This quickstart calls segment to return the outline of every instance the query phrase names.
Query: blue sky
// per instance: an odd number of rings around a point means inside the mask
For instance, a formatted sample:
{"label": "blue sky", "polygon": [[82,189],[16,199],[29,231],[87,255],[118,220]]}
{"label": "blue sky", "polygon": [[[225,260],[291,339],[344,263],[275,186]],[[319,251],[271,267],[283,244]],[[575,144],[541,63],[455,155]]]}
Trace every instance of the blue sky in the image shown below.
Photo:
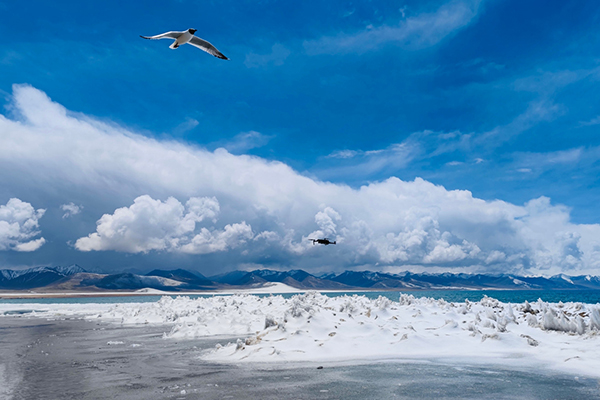
{"label": "blue sky", "polygon": [[[40,235],[26,235],[29,241],[43,236],[46,242],[34,251],[15,251],[15,239],[0,254],[0,259],[7,267],[78,262],[85,267],[140,268],[150,264],[196,266],[202,271],[260,266],[283,268],[299,266],[314,270],[365,268],[515,271],[525,273],[596,271],[595,242],[585,243],[584,226],[598,227],[600,133],[600,6],[594,2],[462,0],[454,1],[350,2],[212,2],[164,1],[144,4],[115,2],[0,2],[0,87],[6,120],[32,126],[23,115],[35,104],[43,108],[61,105],[74,120],[102,123],[117,131],[153,139],[162,144],[177,142],[191,152],[198,150],[215,155],[223,147],[236,159],[265,164],[280,162],[297,176],[354,190],[382,185],[391,177],[416,185],[416,177],[450,191],[469,191],[473,198],[493,205],[495,200],[523,209],[532,201],[547,201],[547,209],[561,210],[570,226],[550,228],[557,238],[575,235],[574,254],[581,264],[562,264],[568,252],[541,263],[533,254],[538,246],[556,247],[540,239],[526,256],[510,261],[510,254],[525,254],[508,241],[484,245],[461,230],[453,221],[464,221],[464,214],[439,220],[435,213],[438,235],[403,221],[392,227],[370,226],[372,215],[344,224],[360,212],[351,207],[342,212],[344,198],[307,202],[315,206],[300,223],[283,217],[257,199],[245,205],[277,217],[271,220],[251,214],[234,216],[237,207],[222,194],[222,189],[191,184],[180,192],[148,186],[135,174],[114,181],[108,189],[102,185],[80,187],[67,170],[72,167],[92,169],[107,182],[106,171],[72,162],[59,168],[53,177],[45,179],[42,172],[66,159],[60,151],[42,161],[32,153],[4,156],[0,206],[15,198],[47,212],[38,219]],[[189,197],[217,198],[220,206],[218,223],[205,227],[216,236],[227,224],[241,229],[237,234],[244,246],[217,246],[215,251],[175,251],[168,247],[118,249],[104,243],[97,249],[83,251],[75,245],[77,239],[94,233],[100,217],[131,206],[142,195],[164,202],[173,195],[184,208]],[[312,232],[342,236],[342,225],[351,232],[363,220],[372,241],[350,259],[337,263],[338,254],[317,256],[314,249],[293,248]],[[139,36],[192,28],[231,59],[223,62],[188,45],[171,51],[168,41],[144,41]],[[377,240],[419,230],[431,233],[432,242],[417,256],[393,256],[390,243]],[[259,234],[269,231],[290,242],[286,249],[251,247]],[[72,203],[82,207],[81,213],[65,218],[59,206]],[[434,258],[436,246],[461,252],[445,258]],[[336,226],[319,225],[318,213],[325,213]],[[506,256],[498,265],[489,258],[495,250]],[[301,200],[283,191],[278,198],[294,203]],[[430,207],[445,209],[449,203],[441,198]],[[477,246],[481,252],[469,253],[464,241]],[[34,173],[24,166],[38,163],[41,169]],[[103,147],[109,159],[118,151]],[[374,207],[377,200],[370,199],[361,207]],[[251,226],[251,234],[243,230],[242,220]],[[234,177],[245,172],[232,169]],[[453,239],[442,239],[446,231]],[[521,236],[514,241],[528,242]]]}

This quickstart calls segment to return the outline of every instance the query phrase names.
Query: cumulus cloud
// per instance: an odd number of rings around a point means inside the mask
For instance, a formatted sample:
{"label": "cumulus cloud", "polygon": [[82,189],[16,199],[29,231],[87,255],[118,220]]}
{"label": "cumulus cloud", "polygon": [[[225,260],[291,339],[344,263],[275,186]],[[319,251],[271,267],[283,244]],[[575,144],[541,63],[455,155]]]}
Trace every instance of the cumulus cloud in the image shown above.
{"label": "cumulus cloud", "polygon": [[361,54],[375,49],[386,43],[395,43],[407,49],[418,49],[430,47],[440,42],[445,38],[470,24],[478,14],[481,0],[464,0],[462,1],[451,1],[443,5],[435,11],[430,13],[424,13],[404,19],[395,26],[384,25],[376,27],[369,26],[366,30],[355,33],[323,37],[317,40],[307,41],[303,44],[308,55],[351,53]]}
{"label": "cumulus cloud", "polygon": [[21,252],[32,252],[37,250],[43,245],[47,242],[46,241],[43,237],[34,240],[28,241],[30,242],[19,243],[14,246],[14,250]]}
{"label": "cumulus cloud", "polygon": [[252,239],[254,235],[250,226],[244,222],[226,225],[223,230],[210,231],[203,227],[198,234],[192,237],[190,242],[181,247],[181,251],[185,253],[196,254],[206,254],[219,251],[223,251],[235,248]]}
{"label": "cumulus cloud", "polygon": [[32,205],[17,198],[10,198],[6,205],[0,205],[0,250],[13,250],[21,252],[31,252],[40,248],[46,242],[43,237],[37,239],[29,240],[40,234],[38,221],[44,214],[46,210],[42,209],[35,210]]}
{"label": "cumulus cloud", "polygon": [[250,226],[245,223],[226,225],[222,231],[215,229],[210,230],[204,227],[196,234],[197,224],[205,220],[216,222],[220,209],[217,199],[213,197],[192,197],[184,205],[172,196],[163,202],[146,195],[137,197],[131,206],[116,209],[113,214],[105,214],[98,220],[96,232],[77,240],[74,245],[78,250],[87,251],[113,250],[130,253],[144,253],[152,250],[204,254],[234,248],[246,240],[252,239],[253,234]]}
{"label": "cumulus cloud", "polygon": [[[0,116],[0,168],[12,170],[13,174],[0,174],[0,188],[28,190],[57,202],[66,195],[77,199],[89,192],[97,205],[85,205],[89,214],[97,213],[99,219],[91,234],[76,241],[74,247],[82,251],[105,250],[144,254],[150,252],[202,254],[211,253],[219,265],[275,263],[279,265],[321,270],[324,265],[337,270],[355,267],[381,269],[389,267],[458,268],[462,270],[549,274],[563,271],[593,273],[600,267],[600,225],[571,223],[569,209],[542,197],[522,205],[478,199],[466,190],[449,190],[421,179],[403,181],[394,177],[355,188],[316,180],[298,173],[285,164],[245,155],[236,156],[223,149],[212,151],[176,142],[151,139],[115,125],[102,123],[92,118],[71,113],[52,101],[43,93],[29,86],[15,86],[12,103],[17,119]],[[317,232],[339,241],[337,246],[313,246],[306,238]],[[460,146],[463,134],[436,134],[440,143],[453,142],[452,146]],[[32,237],[13,238],[9,248],[31,241]],[[388,156],[406,154],[395,147],[382,152]],[[37,231],[36,225],[25,236]],[[188,199],[183,205],[178,199]]]}
{"label": "cumulus cloud", "polygon": [[77,205],[72,202],[69,202],[71,203],[60,205],[60,209],[65,212],[62,217],[63,219],[71,217],[71,216],[79,214],[83,208],[83,206]]}
{"label": "cumulus cloud", "polygon": [[335,221],[340,221],[341,217],[333,208],[329,207],[325,207],[323,211],[318,212],[315,216],[315,221],[325,235],[332,235],[336,234],[336,225]]}
{"label": "cumulus cloud", "polygon": [[425,264],[452,264],[466,259],[477,260],[480,250],[478,246],[447,231],[441,231],[439,221],[422,212],[410,215],[406,222],[405,229],[397,234],[389,233],[376,244],[384,261],[391,263],[399,261],[404,262],[418,260]]}

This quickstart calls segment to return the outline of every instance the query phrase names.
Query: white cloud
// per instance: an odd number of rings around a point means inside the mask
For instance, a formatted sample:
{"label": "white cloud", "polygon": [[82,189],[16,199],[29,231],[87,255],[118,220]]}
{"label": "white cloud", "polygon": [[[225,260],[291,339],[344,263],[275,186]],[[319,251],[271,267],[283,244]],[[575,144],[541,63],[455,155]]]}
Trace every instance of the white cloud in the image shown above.
{"label": "white cloud", "polygon": [[424,257],[423,261],[429,263],[444,263],[460,261],[468,257],[472,251],[476,256],[479,251],[478,247],[465,242],[463,244],[473,249],[469,253],[465,252],[463,246],[455,244],[451,245],[444,241],[437,243],[433,250]]}
{"label": "white cloud", "polygon": [[[405,168],[414,162],[425,160],[444,154],[468,151],[472,150],[473,133],[466,134],[458,131],[446,132],[436,132],[429,130],[425,130],[412,133],[401,142],[392,144],[386,148],[366,151],[358,150],[344,150],[333,152],[324,159],[336,158],[342,160],[334,166],[320,171],[320,176],[331,177],[341,176],[367,177],[372,174],[385,172],[394,173],[399,169]],[[445,164],[449,166],[458,166],[465,162],[452,161]],[[352,165],[344,165],[343,159],[352,159]],[[479,163],[485,161],[477,157],[474,162]]]}
{"label": "white cloud", "polygon": [[448,231],[441,231],[439,219],[431,217],[431,213],[424,210],[415,209],[406,214],[404,230],[396,234],[391,232],[377,241],[376,245],[385,262],[393,263],[397,261],[410,262],[418,259],[420,263],[429,264],[442,264],[453,263],[467,259],[478,262],[480,250],[478,246],[460,238]]}
{"label": "white cloud", "polygon": [[194,254],[206,254],[214,252],[223,251],[236,248],[241,245],[252,239],[254,235],[250,226],[244,222],[234,224],[226,225],[222,231],[210,231],[203,227],[200,232],[191,239],[191,242],[181,246],[181,251],[185,253]]}
{"label": "white cloud", "polygon": [[41,246],[45,244],[46,240],[42,237],[28,242],[16,244],[13,249],[20,252],[30,252],[38,250]]}
{"label": "white cloud", "polygon": [[582,147],[565,150],[544,153],[524,152],[518,152],[513,154],[513,162],[509,167],[524,174],[533,173],[535,177],[547,170],[558,169],[562,170],[577,167],[592,170],[594,165],[600,157],[600,147],[591,147]]}
{"label": "white cloud", "polygon": [[75,246],[79,251],[112,250],[131,253],[143,253],[155,250],[202,254],[225,250],[253,237],[250,226],[245,223],[228,225],[221,231],[202,227],[199,233],[195,233],[197,224],[205,220],[216,222],[220,209],[217,199],[206,197],[201,198],[193,197],[186,202],[185,206],[172,196],[164,202],[154,199],[146,194],[135,199],[133,205],[116,209],[113,214],[105,214],[98,220],[96,232],[77,240]]}
{"label": "white cloud", "polygon": [[[219,264],[236,263],[260,264],[266,255],[282,265],[308,269],[328,267],[342,270],[357,265],[381,269],[408,265],[519,273],[594,272],[600,265],[600,224],[572,224],[569,208],[551,203],[547,198],[535,199],[522,206],[500,201],[484,201],[463,190],[449,190],[418,178],[413,181],[403,181],[394,177],[357,188],[315,180],[297,173],[285,164],[245,155],[235,156],[220,148],[213,152],[176,142],[155,140],[87,117],[70,113],[30,86],[14,86],[13,108],[21,116],[17,121],[0,116],[0,169],[9,169],[15,173],[0,175],[0,190],[28,190],[55,202],[67,196],[78,198],[89,192],[97,205],[86,205],[88,213],[106,214],[99,219],[95,232],[76,241],[79,250],[113,250],[132,253],[157,251],[199,254],[212,252]],[[417,146],[394,148],[363,157],[386,156],[386,162],[420,151]],[[320,232],[339,242],[336,246],[313,246],[307,239],[312,232]],[[12,239],[9,248],[31,241],[32,237]],[[461,141],[458,133],[451,137],[439,137],[438,141]],[[25,236],[38,230],[36,222]],[[40,215],[31,208],[28,215]],[[136,198],[130,207],[121,207]],[[184,205],[177,199],[189,199]]]}
{"label": "white cloud", "polygon": [[361,154],[357,151],[353,150],[339,150],[333,152],[326,157],[329,158],[338,158],[343,159],[352,158],[359,154]]}
{"label": "white cloud", "polygon": [[325,207],[323,211],[318,212],[315,216],[315,221],[325,235],[332,235],[336,234],[336,225],[335,221],[340,221],[341,217],[333,208],[329,207]]}
{"label": "white cloud", "polygon": [[[368,177],[374,174],[394,173],[415,163],[428,161],[435,157],[454,154],[460,157],[473,159],[473,165],[489,161],[478,156],[485,154],[489,156],[491,151],[512,138],[543,122],[547,122],[556,118],[564,112],[564,107],[547,98],[542,97],[528,104],[527,109],[504,125],[499,125],[487,132],[475,133],[465,133],[458,131],[443,132],[426,130],[411,133],[402,142],[391,144],[387,148],[367,151],[357,150],[343,150],[334,152],[324,158],[324,160],[334,158],[342,160],[332,167],[328,165],[319,172],[319,176],[331,179],[343,176]],[[591,164],[600,158],[600,147],[579,147],[570,149],[544,153],[532,153],[516,152],[512,154],[515,160],[512,170],[520,172],[530,172],[570,164],[574,165],[584,160]],[[443,164],[447,167],[455,167],[466,163],[455,160]],[[577,76],[583,79],[589,75],[582,73]],[[344,159],[352,159],[352,163],[344,163]],[[570,82],[560,82],[566,85]]]}
{"label": "white cloud", "polygon": [[[444,154],[458,153],[472,157],[477,165],[487,160],[490,151],[502,145],[511,139],[542,123],[552,121],[564,114],[566,110],[563,105],[555,103],[552,94],[565,87],[586,79],[598,72],[598,68],[593,69],[573,71],[567,70],[537,73],[522,79],[514,81],[507,84],[518,90],[525,90],[538,93],[539,97],[527,104],[527,108],[504,124],[498,125],[486,132],[474,132],[464,133],[459,131],[439,132],[428,130],[413,132],[404,140],[385,149],[369,152],[364,152],[349,150],[354,156],[379,154],[379,157],[373,157],[368,164],[383,166],[392,164],[381,162],[387,159],[386,153],[395,147],[403,147],[412,150],[407,156],[405,165],[413,161],[424,160]],[[530,157],[537,167],[543,165],[575,163],[585,156],[593,152],[585,148],[577,148],[560,151],[545,153],[531,153]],[[522,159],[526,158],[527,153],[514,153],[515,157]],[[445,164],[450,167],[458,165],[456,160]],[[591,125],[597,121],[593,119],[587,123],[580,123],[580,125]],[[365,172],[369,172],[370,168],[364,168]],[[480,157],[487,154],[486,159]],[[403,167],[396,163],[395,167]]]}
{"label": "white cloud", "polygon": [[276,232],[272,231],[263,231],[255,236],[253,240],[257,240],[274,241],[280,240],[279,236]]}
{"label": "white cloud", "polygon": [[505,125],[498,126],[491,130],[481,134],[474,138],[472,145],[490,148],[498,147],[503,143],[537,125],[542,122],[552,121],[565,112],[564,106],[556,104],[550,99],[543,97],[529,103],[528,108],[521,114]]}
{"label": "white cloud", "polygon": [[403,142],[393,144],[384,149],[379,149],[367,151],[357,150],[343,150],[335,152],[325,157],[327,159],[335,158],[338,159],[353,159],[351,164],[338,163],[333,167],[319,172],[321,176],[329,177],[338,175],[355,177],[368,176],[375,173],[394,171],[404,168],[424,152],[420,141],[414,140],[414,134]]}
{"label": "white cloud", "polygon": [[45,242],[44,238],[29,240],[40,234],[38,221],[45,213],[44,209],[35,210],[30,203],[24,202],[17,198],[10,198],[6,205],[0,205],[0,251],[5,250],[15,250],[21,252],[30,252],[39,249]]}
{"label": "white cloud", "polygon": [[302,254],[309,250],[311,245],[315,244],[309,240],[335,236],[337,243],[344,243],[344,234],[348,233],[346,231],[338,235],[337,232],[337,225],[342,219],[339,213],[331,207],[323,207],[322,211],[317,212],[314,217],[314,222],[320,228],[303,237],[300,243],[293,243],[291,238],[288,238],[288,249],[297,254]]}
{"label": "white cloud", "polygon": [[549,164],[562,164],[575,163],[579,161],[584,153],[583,148],[575,148],[571,149],[562,151],[550,152],[545,154],[545,162]]}
{"label": "white cloud", "polygon": [[503,252],[495,250],[489,253],[485,261],[486,264],[490,264],[504,261],[506,259],[506,255]]}
{"label": "white cloud", "polygon": [[72,202],[69,202],[71,203],[61,205],[60,208],[62,210],[66,212],[62,215],[62,219],[71,217],[71,216],[79,214],[83,208],[83,206],[77,205]]}
{"label": "white cloud", "polygon": [[182,135],[194,129],[195,128],[199,125],[199,121],[195,119],[188,117],[186,120],[177,126],[172,130],[172,133],[177,136]]}
{"label": "white cloud", "polygon": [[265,135],[255,131],[251,131],[247,132],[243,132],[235,136],[230,142],[226,143],[223,147],[228,151],[235,154],[240,154],[252,149],[262,147],[266,145],[273,137],[272,135]]}
{"label": "white cloud", "polygon": [[432,13],[424,13],[401,20],[397,26],[384,25],[376,27],[367,27],[367,29],[357,33],[323,37],[317,40],[304,42],[304,48],[309,55],[351,53],[361,54],[375,49],[386,43],[392,42],[408,49],[418,49],[430,47],[438,43],[450,35],[465,27],[474,20],[478,13],[481,0],[457,0],[448,2]]}

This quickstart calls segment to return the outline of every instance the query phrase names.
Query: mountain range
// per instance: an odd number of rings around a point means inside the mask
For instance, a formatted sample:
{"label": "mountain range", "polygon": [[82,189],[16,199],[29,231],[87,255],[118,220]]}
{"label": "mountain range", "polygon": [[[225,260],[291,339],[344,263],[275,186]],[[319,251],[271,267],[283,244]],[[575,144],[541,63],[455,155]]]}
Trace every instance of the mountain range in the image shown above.
{"label": "mountain range", "polygon": [[302,270],[278,271],[265,269],[250,271],[235,271],[210,277],[206,277],[199,273],[181,269],[169,270],[154,270],[144,275],[129,273],[109,274],[89,273],[76,264],[65,267],[39,267],[22,270],[0,269],[0,290],[6,291],[40,289],[47,291],[79,291],[134,290],[149,288],[170,291],[211,290],[261,287],[273,282],[280,282],[298,289],[329,290],[402,290],[437,289],[531,289],[549,290],[562,289],[582,290],[587,289],[600,290],[600,278],[594,275],[570,276],[562,274],[550,277],[528,277],[505,274],[498,275],[484,274],[445,273],[437,274],[407,272],[396,274],[368,271],[348,271],[338,274],[333,273],[316,276]]}
{"label": "mountain range", "polygon": [[14,270],[4,269],[0,270],[0,289],[28,289],[48,286],[58,281],[81,273],[85,273],[84,269],[77,265],[65,267],[60,266],[54,267],[38,267],[22,270]]}

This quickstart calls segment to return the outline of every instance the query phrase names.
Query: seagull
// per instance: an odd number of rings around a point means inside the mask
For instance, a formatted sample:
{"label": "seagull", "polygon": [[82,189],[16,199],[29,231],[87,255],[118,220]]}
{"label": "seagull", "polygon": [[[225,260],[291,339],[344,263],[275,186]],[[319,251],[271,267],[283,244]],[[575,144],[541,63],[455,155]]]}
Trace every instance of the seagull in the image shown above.
{"label": "seagull", "polygon": [[174,39],[175,41],[169,46],[171,49],[175,49],[184,44],[188,43],[220,59],[228,60],[228,58],[224,55],[215,47],[210,43],[194,35],[197,30],[191,28],[185,31],[171,31],[161,34],[149,37],[140,35],[141,38],[148,39]]}

